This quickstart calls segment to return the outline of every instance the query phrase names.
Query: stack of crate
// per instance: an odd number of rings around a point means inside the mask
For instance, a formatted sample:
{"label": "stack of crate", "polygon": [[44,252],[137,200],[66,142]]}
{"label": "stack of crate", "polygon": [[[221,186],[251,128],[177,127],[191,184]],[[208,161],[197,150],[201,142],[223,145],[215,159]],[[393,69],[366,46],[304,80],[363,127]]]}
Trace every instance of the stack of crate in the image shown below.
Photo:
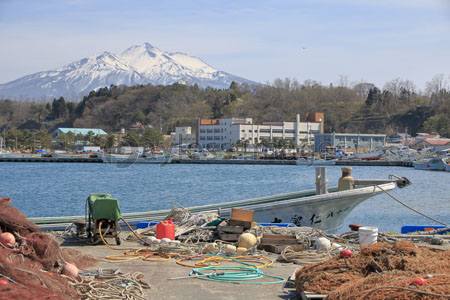
{"label": "stack of crate", "polygon": [[295,235],[270,235],[264,234],[261,239],[261,242],[258,247],[259,250],[264,250],[268,252],[279,254],[289,245],[293,251],[300,251],[305,250],[305,244],[300,244]]}
{"label": "stack of crate", "polygon": [[228,221],[226,226],[219,226],[219,238],[224,241],[234,242],[238,240],[240,235],[246,230],[252,228],[257,224],[253,222],[254,218],[254,212],[250,210],[232,208],[231,217]]}

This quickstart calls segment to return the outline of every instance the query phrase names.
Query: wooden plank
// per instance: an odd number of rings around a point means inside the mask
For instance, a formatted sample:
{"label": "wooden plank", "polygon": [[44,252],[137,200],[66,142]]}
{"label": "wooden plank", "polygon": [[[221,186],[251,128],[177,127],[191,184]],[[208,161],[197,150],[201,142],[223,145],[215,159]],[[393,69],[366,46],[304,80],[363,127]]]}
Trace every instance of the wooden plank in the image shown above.
{"label": "wooden plank", "polygon": [[328,296],[327,295],[312,293],[314,292],[310,292],[304,291],[306,292],[301,292],[300,295],[301,299],[308,300],[320,299],[324,299]]}
{"label": "wooden plank", "polygon": [[266,234],[262,236],[262,238],[271,239],[296,239],[296,236],[294,235],[268,235]]}
{"label": "wooden plank", "polygon": [[238,233],[223,233],[219,232],[219,236],[221,240],[226,241],[237,241],[239,238],[240,234]]}
{"label": "wooden plank", "polygon": [[262,244],[258,246],[259,251],[260,250],[265,250],[265,251],[277,254],[280,254],[285,248],[289,246],[290,247],[294,250],[292,251],[301,251],[305,250],[305,246],[304,244],[286,245],[262,245]]}
{"label": "wooden plank", "polygon": [[225,233],[243,233],[244,228],[241,226],[218,226],[219,231]]}
{"label": "wooden plank", "polygon": [[236,220],[231,219],[229,220],[228,221],[228,225],[231,226],[239,226],[244,228],[245,229],[250,229],[252,225],[252,222]]}
{"label": "wooden plank", "polygon": [[232,208],[231,214],[231,218],[232,220],[236,220],[248,222],[253,222],[254,218],[254,211],[244,209]]}
{"label": "wooden plank", "polygon": [[269,239],[261,238],[261,245],[294,245],[298,244],[298,241],[293,239]]}

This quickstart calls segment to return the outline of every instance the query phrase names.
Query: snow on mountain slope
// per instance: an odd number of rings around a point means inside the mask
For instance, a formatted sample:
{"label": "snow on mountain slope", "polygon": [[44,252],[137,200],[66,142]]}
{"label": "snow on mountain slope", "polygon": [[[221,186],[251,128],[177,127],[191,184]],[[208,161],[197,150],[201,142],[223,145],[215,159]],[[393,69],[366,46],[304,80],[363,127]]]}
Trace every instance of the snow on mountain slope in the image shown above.
{"label": "snow on mountain slope", "polygon": [[130,86],[140,84],[168,85],[177,82],[188,84],[197,84],[201,87],[228,88],[232,81],[253,85],[257,83],[215,69],[197,58],[180,53],[169,53],[159,50],[148,43],[131,47],[120,54],[112,54],[106,51],[100,55],[89,57],[53,70],[35,73],[4,84],[0,84],[0,97],[8,97],[17,99],[26,98],[57,98],[61,96],[73,100],[78,100],[89,92],[112,84],[117,85],[126,85]]}

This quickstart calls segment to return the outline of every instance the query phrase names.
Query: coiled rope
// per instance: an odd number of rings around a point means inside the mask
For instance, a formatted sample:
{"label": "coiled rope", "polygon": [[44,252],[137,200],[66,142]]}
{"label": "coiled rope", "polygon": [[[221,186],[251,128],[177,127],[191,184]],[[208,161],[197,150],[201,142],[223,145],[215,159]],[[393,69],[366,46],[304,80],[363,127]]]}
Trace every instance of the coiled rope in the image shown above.
{"label": "coiled rope", "polygon": [[[232,283],[245,284],[275,284],[282,283],[286,281],[284,278],[276,276],[263,273],[260,269],[256,268],[249,267],[243,266],[232,267],[224,266],[210,266],[206,267],[194,269],[190,272],[189,276],[194,276],[199,275],[198,279],[220,282]],[[255,282],[250,281],[252,280],[256,280],[264,277],[267,277],[277,279],[277,281]],[[204,271],[212,270],[215,272],[208,273]],[[216,272],[221,271],[223,272]]]}

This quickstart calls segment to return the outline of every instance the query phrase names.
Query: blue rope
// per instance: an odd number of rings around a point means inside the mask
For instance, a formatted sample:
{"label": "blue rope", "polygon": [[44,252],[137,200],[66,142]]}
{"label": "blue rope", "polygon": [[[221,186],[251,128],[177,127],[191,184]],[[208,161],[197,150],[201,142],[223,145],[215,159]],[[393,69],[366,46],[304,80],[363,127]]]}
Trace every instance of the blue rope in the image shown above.
{"label": "blue rope", "polygon": [[[263,273],[260,269],[256,268],[240,266],[236,267],[216,266],[207,266],[209,267],[197,268],[192,270],[189,275],[190,276],[200,275],[198,279],[220,282],[234,283],[251,284],[275,284],[282,283],[286,281],[284,278]],[[277,279],[277,281],[255,282],[249,282],[250,280],[254,280],[258,279],[266,277]],[[216,272],[208,273],[203,271],[213,270]],[[222,272],[218,273],[217,271],[231,271],[229,272]]]}

